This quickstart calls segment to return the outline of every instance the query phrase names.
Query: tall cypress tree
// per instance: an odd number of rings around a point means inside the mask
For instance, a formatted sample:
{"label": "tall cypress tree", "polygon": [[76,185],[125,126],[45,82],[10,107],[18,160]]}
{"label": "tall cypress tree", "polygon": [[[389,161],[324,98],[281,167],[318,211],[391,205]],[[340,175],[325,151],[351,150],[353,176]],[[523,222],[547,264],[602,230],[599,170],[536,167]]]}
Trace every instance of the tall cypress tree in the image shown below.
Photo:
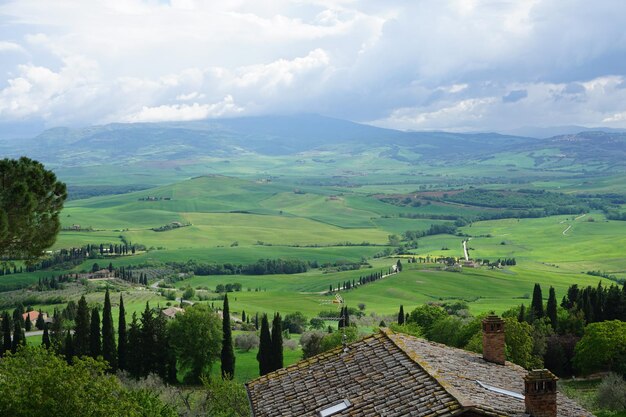
{"label": "tall cypress tree", "polygon": [[549,292],[549,296],[546,309],[546,314],[550,321],[552,326],[552,328],[556,330],[557,326],[557,303],[555,294],[555,290],[551,285]]}
{"label": "tall cypress tree", "polygon": [[72,345],[73,347],[73,353],[77,356],[89,355],[89,344],[90,324],[89,309],[84,296],[82,296],[79,301],[76,312],[75,324],[74,341]]}
{"label": "tall cypress tree", "polygon": [[261,376],[262,376],[272,371],[272,357],[271,353],[272,345],[272,339],[270,334],[269,325],[268,319],[266,314],[263,315],[261,322],[260,338],[259,351],[258,349],[257,359],[259,363],[259,372]]}
{"label": "tall cypress tree", "polygon": [[42,341],[42,346],[46,348],[47,349],[49,349],[51,345],[51,341],[49,335],[48,324],[45,324],[44,327]]}
{"label": "tall cypress tree", "polygon": [[542,291],[540,286],[537,282],[534,286],[532,300],[531,304],[530,319],[531,323],[536,320],[543,318],[544,314],[543,304]]}
{"label": "tall cypress tree", "polygon": [[3,342],[1,350],[2,353],[10,351],[12,347],[11,328],[11,319],[9,314],[5,311],[3,315],[2,324]]}
{"label": "tall cypress tree", "polygon": [[155,332],[155,321],[153,313],[147,301],[145,310],[142,314],[141,321],[139,351],[141,354],[141,367],[140,376],[146,376],[151,372],[156,370],[156,352],[159,347],[155,342],[156,335]]}
{"label": "tall cypress tree", "polygon": [[398,316],[398,320],[397,320],[399,325],[403,325],[405,321],[405,316],[404,312],[403,305],[401,305],[399,311]]}
{"label": "tall cypress tree", "polygon": [[276,313],[273,320],[272,327],[272,334],[271,336],[272,340],[271,355],[272,361],[271,359],[272,370],[277,370],[283,368],[283,345],[282,326],[282,322],[280,314]]}
{"label": "tall cypress tree", "polygon": [[68,330],[66,334],[63,351],[64,351],[65,358],[68,364],[72,364],[73,358],[75,354],[75,342],[69,330]]}
{"label": "tall cypress tree", "polygon": [[521,304],[520,306],[520,310],[518,316],[518,322],[525,322],[526,318],[526,309],[524,304]]}
{"label": "tall cypress tree", "polygon": [[229,304],[227,294],[224,296],[223,311],[223,335],[221,355],[221,370],[222,378],[229,379],[233,378],[235,370],[235,357],[233,347],[231,323],[230,322]]}
{"label": "tall cypress tree", "polygon": [[120,294],[119,318],[118,321],[118,341],[117,362],[118,368],[123,370],[127,369],[126,355],[127,353],[127,345],[128,341],[127,337],[125,315],[125,311],[122,294]]}
{"label": "tall cypress tree", "polygon": [[16,320],[14,323],[13,338],[11,346],[11,352],[14,353],[18,350],[19,347],[25,345],[25,337],[20,321]]}
{"label": "tall cypress tree", "polygon": [[139,378],[141,371],[142,358],[141,345],[141,330],[137,318],[136,313],[133,312],[131,323],[128,332],[128,340],[126,356],[126,368],[132,377]]}
{"label": "tall cypress tree", "polygon": [[90,327],[89,350],[90,355],[94,358],[96,358],[102,354],[102,346],[100,328],[100,318],[98,308],[94,307],[92,310],[91,320]]}
{"label": "tall cypress tree", "polygon": [[102,322],[102,356],[109,364],[113,373],[117,370],[117,360],[115,338],[109,291],[107,288],[105,295]]}

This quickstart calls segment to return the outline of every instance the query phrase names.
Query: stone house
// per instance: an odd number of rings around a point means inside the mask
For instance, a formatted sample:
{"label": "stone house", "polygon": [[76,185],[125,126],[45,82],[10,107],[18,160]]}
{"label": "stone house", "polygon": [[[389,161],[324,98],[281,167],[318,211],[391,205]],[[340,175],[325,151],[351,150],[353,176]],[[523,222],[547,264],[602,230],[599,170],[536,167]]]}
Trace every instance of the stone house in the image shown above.
{"label": "stone house", "polygon": [[378,333],[346,346],[337,348],[260,377],[245,384],[254,417],[285,416],[337,417],[354,416],[434,416],[438,417],[453,416],[475,417],[480,416],[585,417],[593,415],[557,391],[557,378],[547,370],[536,370],[529,372],[517,365],[505,361],[504,321],[494,315],[483,320],[483,355],[478,354],[383,329]]}

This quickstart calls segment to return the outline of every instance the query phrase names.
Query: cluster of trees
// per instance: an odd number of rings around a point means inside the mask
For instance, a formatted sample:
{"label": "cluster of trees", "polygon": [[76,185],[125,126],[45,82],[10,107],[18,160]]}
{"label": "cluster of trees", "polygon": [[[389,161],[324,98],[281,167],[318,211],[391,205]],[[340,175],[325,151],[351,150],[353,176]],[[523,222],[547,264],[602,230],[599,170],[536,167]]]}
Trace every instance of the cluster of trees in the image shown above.
{"label": "cluster of trees", "polygon": [[586,323],[592,323],[610,320],[619,320],[626,321],[626,282],[622,288],[614,284],[610,286],[602,286],[601,282],[595,287],[588,286],[584,288],[579,288],[577,284],[572,285],[568,288],[567,293],[562,299],[561,306],[569,311],[575,313],[582,312]]}
{"label": "cluster of trees", "polygon": [[[112,255],[122,255],[133,254],[139,249],[137,245],[119,244],[90,244],[77,248],[61,249],[49,255],[45,258],[36,263],[32,263],[26,267],[26,272],[33,272],[37,270],[42,270],[51,268],[56,266],[71,265],[73,266],[78,265],[89,259],[100,259]],[[142,248],[144,248],[143,245],[138,245]]]}
{"label": "cluster of trees", "polygon": [[260,341],[257,359],[259,363],[259,372],[261,376],[283,367],[283,344],[282,323],[281,318],[279,313],[275,313],[272,323],[271,333],[267,314],[262,315],[260,334]]}
{"label": "cluster of trees", "polygon": [[240,274],[251,275],[286,274],[293,274],[306,272],[311,264],[305,261],[299,260],[269,259],[261,259],[254,263],[245,265],[228,263],[222,264],[208,264],[198,263],[192,260],[185,263],[172,262],[167,264],[171,267],[182,272],[192,272],[196,275],[236,275]]}
{"label": "cluster of trees", "polygon": [[514,191],[475,189],[470,189],[444,197],[442,200],[465,204],[484,207],[497,208],[522,209],[534,209],[541,208],[551,210],[561,208],[572,212],[562,214],[571,214],[584,212],[590,210],[586,200],[572,195],[551,192],[543,190],[520,190]]}
{"label": "cluster of trees", "polygon": [[407,241],[411,241],[416,240],[422,237],[440,234],[449,234],[453,235],[457,233],[457,227],[453,224],[431,224],[428,230],[424,230],[410,231],[406,231],[402,233],[402,238]]}
{"label": "cluster of trees", "polygon": [[216,287],[215,292],[218,293],[238,292],[242,291],[242,284],[240,283],[229,283],[227,284],[218,284]]}

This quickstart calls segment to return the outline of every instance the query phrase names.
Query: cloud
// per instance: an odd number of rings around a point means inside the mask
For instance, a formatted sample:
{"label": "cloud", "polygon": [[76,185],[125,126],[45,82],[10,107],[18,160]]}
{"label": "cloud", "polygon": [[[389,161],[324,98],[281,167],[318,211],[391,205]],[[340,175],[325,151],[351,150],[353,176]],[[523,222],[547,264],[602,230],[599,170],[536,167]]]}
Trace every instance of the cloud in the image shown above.
{"label": "cloud", "polygon": [[236,105],[232,96],[226,96],[222,101],[212,104],[204,104],[194,103],[190,105],[185,104],[163,105],[155,107],[144,107],[137,113],[128,116],[122,121],[129,122],[152,122],[175,121],[184,121],[197,120],[214,117],[232,116],[241,113],[245,109]]}
{"label": "cloud", "polygon": [[[487,130],[539,124],[610,124],[626,127],[626,121],[615,117],[623,111],[626,47],[622,18],[626,12],[626,3],[572,0],[566,8],[551,0],[447,0],[435,2],[378,1],[272,0],[264,2],[180,0],[55,1],[41,7],[41,0],[7,0],[0,4],[0,27],[11,28],[10,38],[0,28],[0,122],[42,121],[48,126],[66,124],[79,125],[134,120],[174,120],[232,114],[249,115],[280,113],[311,112],[409,129],[454,129]],[[224,97],[232,97],[231,108]]]}

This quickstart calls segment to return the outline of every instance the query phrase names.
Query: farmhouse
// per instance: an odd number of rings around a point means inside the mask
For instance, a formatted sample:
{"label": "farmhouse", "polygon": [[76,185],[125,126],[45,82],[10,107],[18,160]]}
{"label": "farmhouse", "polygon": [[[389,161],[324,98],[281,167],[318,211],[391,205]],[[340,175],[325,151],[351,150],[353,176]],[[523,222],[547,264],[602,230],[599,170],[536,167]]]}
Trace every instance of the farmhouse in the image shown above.
{"label": "farmhouse", "polygon": [[246,384],[249,400],[255,417],[276,416],[309,416],[313,417],[346,416],[462,416],[468,417],[491,416],[575,417],[592,415],[573,401],[557,392],[556,376],[546,370],[537,370],[529,372],[518,366],[505,361],[504,342],[504,323],[498,316],[490,316],[483,321],[483,355],[473,353],[383,329],[378,333],[346,346],[329,351],[263,376]]}
{"label": "farmhouse", "polygon": [[[33,326],[36,325],[36,322],[40,313],[38,312],[40,311],[31,311],[23,314],[23,320],[26,321],[26,320],[30,321]],[[42,313],[42,318],[43,316],[44,321],[48,319],[48,317],[46,313]]]}
{"label": "farmhouse", "polygon": [[184,309],[177,307],[172,306],[161,310],[161,314],[167,318],[167,319],[171,319],[175,318],[176,315],[180,313],[184,313]]}

